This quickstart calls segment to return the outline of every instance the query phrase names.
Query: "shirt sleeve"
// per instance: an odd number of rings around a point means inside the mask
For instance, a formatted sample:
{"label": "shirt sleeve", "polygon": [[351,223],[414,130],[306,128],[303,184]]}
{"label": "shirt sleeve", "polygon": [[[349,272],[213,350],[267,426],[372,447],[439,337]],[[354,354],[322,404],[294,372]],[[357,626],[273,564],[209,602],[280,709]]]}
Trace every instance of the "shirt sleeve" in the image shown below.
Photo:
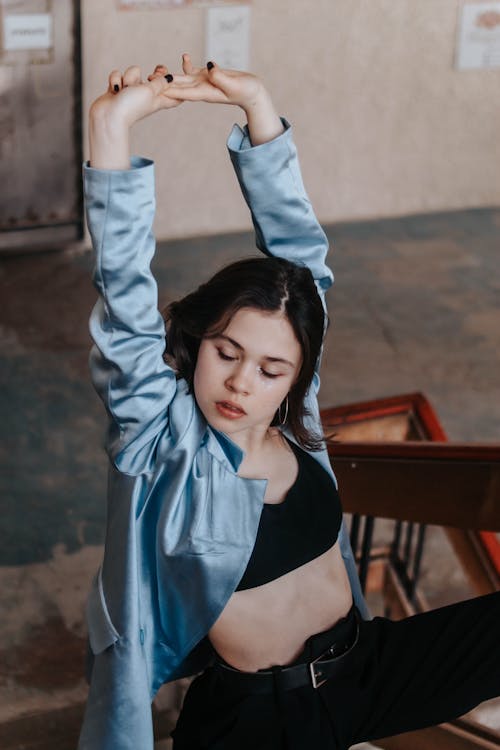
{"label": "shirt sleeve", "polygon": [[94,385],[111,417],[106,447],[111,459],[120,470],[133,474],[152,469],[156,443],[168,425],[168,406],[176,391],[176,374],[162,360],[166,342],[164,321],[158,310],[157,286],[149,267],[156,247],[152,229],[155,208],[154,187],[154,164],[146,159],[132,158],[130,170],[99,170],[84,164],[83,171],[87,221],[95,254],[93,281],[99,296],[90,318],[90,329],[94,344],[90,356],[90,368]]}
{"label": "shirt sleeve", "polygon": [[227,143],[229,153],[244,197],[249,207],[256,234],[257,247],[266,254],[279,256],[309,267],[316,281],[325,292],[333,283],[333,274],[325,263],[328,250],[328,240],[315,215],[304,186],[291,126],[285,118],[281,118],[285,131],[269,142],[256,146],[251,145],[247,125],[243,129],[234,124]]}

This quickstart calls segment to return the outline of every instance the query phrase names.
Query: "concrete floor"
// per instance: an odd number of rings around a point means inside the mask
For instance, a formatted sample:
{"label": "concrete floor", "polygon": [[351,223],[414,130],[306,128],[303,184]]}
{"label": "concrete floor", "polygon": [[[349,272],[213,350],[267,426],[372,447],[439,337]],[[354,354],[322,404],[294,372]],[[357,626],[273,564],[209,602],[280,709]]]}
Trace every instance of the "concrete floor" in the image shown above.
{"label": "concrete floor", "polygon": [[[1,447],[0,451],[2,503],[0,547],[0,633],[1,637],[0,720],[19,727],[19,718],[45,707],[55,710],[82,702],[86,688],[80,673],[84,641],[83,604],[91,576],[100,559],[104,531],[106,462],[101,448],[105,414],[90,385],[87,368],[88,338],[87,317],[96,295],[89,280],[92,261],[88,252],[70,251],[2,258],[0,262]],[[333,405],[419,390],[429,398],[451,440],[500,442],[500,209],[484,209],[326,227],[333,248],[330,259],[337,280],[328,298],[331,320],[323,366],[321,406]],[[154,266],[164,303],[185,293],[226,262],[255,252],[252,234],[235,234],[160,244]],[[1,746],[13,750],[32,745],[2,741]]]}

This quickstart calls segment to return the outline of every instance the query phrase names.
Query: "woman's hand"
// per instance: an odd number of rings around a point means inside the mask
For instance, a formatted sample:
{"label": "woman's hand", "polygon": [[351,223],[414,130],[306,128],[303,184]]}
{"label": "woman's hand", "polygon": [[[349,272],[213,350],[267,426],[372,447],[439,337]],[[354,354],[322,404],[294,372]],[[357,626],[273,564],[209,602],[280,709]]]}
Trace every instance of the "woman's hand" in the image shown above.
{"label": "woman's hand", "polygon": [[149,75],[147,81],[143,81],[140,68],[136,66],[129,67],[122,75],[119,70],[113,70],[109,76],[107,91],[92,103],[89,116],[90,156],[91,166],[106,169],[129,169],[129,130],[134,123],[161,109],[169,109],[180,105],[182,100],[173,98],[169,93],[172,78],[164,65],[157,65],[153,73]]}
{"label": "woman's hand", "polygon": [[208,63],[207,67],[200,68],[193,66],[190,55],[186,53],[182,57],[182,66],[184,75],[174,75],[171,87],[172,95],[186,101],[199,101],[237,105],[245,110],[249,107],[254,106],[261,100],[268,96],[263,84],[257,76],[246,72],[222,69],[213,63]]}
{"label": "woman's hand", "polygon": [[240,106],[246,112],[251,142],[254,146],[264,143],[280,135],[284,130],[281,120],[274,109],[270,95],[259,78],[250,73],[219,68],[216,64],[209,62],[205,68],[194,67],[191,61],[190,55],[186,53],[182,57],[183,75],[174,75],[172,84],[169,88],[169,95],[183,101],[200,101]]}
{"label": "woman's hand", "polygon": [[147,81],[143,81],[140,68],[136,66],[130,66],[122,75],[119,70],[114,70],[110,73],[107,91],[94,102],[90,111],[90,118],[101,118],[130,127],[139,120],[161,109],[166,109],[178,106],[182,102],[169,96],[169,82],[165,76],[169,73],[164,65],[157,65],[153,73],[149,75]]}
{"label": "woman's hand", "polygon": [[158,65],[150,76],[143,82],[140,69],[136,66],[129,67],[123,75],[116,69],[109,75],[108,90],[92,104],[89,117],[90,165],[102,169],[128,169],[130,165],[129,158],[129,130],[133,124],[159,110],[176,107],[184,101],[200,101],[240,106],[246,112],[251,143],[255,146],[273,139],[283,132],[283,125],[274,108],[269,94],[258,76],[245,72],[222,69],[210,62],[205,69],[193,67],[189,54],[184,54],[182,60],[183,74],[170,75],[164,65]]}

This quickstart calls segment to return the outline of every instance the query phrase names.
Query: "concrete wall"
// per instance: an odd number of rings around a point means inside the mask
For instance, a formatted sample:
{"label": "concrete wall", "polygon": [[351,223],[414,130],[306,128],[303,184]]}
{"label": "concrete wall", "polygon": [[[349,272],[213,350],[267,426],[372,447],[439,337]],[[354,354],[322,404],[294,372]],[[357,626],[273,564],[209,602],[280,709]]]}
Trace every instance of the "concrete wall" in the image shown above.
{"label": "concrete wall", "polygon": [[[459,72],[452,66],[461,0],[254,0],[252,8],[251,69],[265,79],[279,109],[293,123],[308,191],[322,222],[398,215],[499,204],[500,196],[498,173],[500,110],[500,70]],[[187,104],[135,127],[134,149],[157,160],[158,205],[157,234],[164,239],[245,229],[250,226],[248,213],[240,196],[225,151],[225,138],[233,122],[244,122],[242,111],[230,107]],[[188,50],[198,64],[204,64],[204,8],[119,11],[117,0],[86,0],[82,3],[84,98],[84,111],[105,86],[108,70],[138,62],[146,71],[162,60],[174,70],[180,70],[180,54]]]}

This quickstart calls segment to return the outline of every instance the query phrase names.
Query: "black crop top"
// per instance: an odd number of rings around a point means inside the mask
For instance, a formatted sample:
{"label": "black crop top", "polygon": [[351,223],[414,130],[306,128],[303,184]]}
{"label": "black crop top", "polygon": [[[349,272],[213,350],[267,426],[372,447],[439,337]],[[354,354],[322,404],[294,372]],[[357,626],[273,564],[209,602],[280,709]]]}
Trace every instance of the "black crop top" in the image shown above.
{"label": "black crop top", "polygon": [[342,510],[339,496],[332,478],[316,460],[305,451],[289,441],[298,461],[298,476],[283,501],[277,504],[264,503],[254,547],[245,572],[236,590],[248,589],[267,583],[308,562],[325,552],[336,543],[342,520]]}

